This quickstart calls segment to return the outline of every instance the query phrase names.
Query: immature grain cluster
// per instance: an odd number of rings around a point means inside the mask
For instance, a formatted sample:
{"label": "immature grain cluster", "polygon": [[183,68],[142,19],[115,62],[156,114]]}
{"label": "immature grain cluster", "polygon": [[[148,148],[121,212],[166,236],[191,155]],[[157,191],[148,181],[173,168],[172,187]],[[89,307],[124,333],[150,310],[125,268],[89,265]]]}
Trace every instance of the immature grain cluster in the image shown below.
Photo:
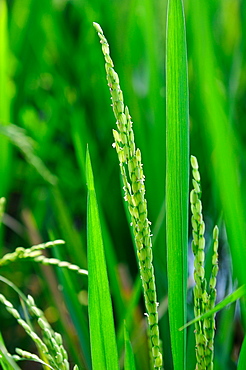
{"label": "immature grain cluster", "polygon": [[98,24],[94,23],[94,26],[98,33],[102,47],[105,60],[105,66],[108,84],[110,91],[113,111],[116,119],[117,130],[113,130],[113,134],[115,142],[114,145],[117,151],[124,188],[125,195],[124,199],[128,202],[128,207],[131,217],[140,271],[144,293],[145,302],[150,330],[150,338],[154,367],[158,370],[162,365],[162,357],[160,349],[160,345],[158,321],[156,290],[153,265],[152,262],[152,248],[150,226],[147,216],[147,203],[145,197],[144,177],[141,159],[141,153],[139,149],[135,147],[134,134],[132,128],[132,123],[128,108],[124,106],[123,95],[120,88],[118,75],[114,70],[114,65],[109,53],[109,46],[101,28]]}
{"label": "immature grain cluster", "polygon": [[[216,296],[216,278],[218,271],[218,237],[219,231],[216,225],[213,231],[213,245],[212,268],[211,276],[209,282],[209,289],[207,289],[207,282],[205,278],[204,262],[205,258],[205,254],[204,250],[205,246],[205,240],[204,236],[205,230],[205,224],[203,220],[202,211],[200,177],[198,166],[197,158],[191,155],[191,162],[193,178],[193,188],[190,194],[190,198],[192,215],[191,220],[193,232],[192,250],[194,254],[194,279],[196,284],[194,288],[194,311],[195,317],[199,317],[214,307]],[[196,370],[213,370],[213,364],[214,341],[215,325],[214,314],[208,318],[195,323],[196,353],[196,357],[197,361]]]}
{"label": "immature grain cluster", "polygon": [[88,275],[88,270],[82,269],[78,266],[74,264],[72,264],[67,261],[62,261],[58,259],[54,258],[49,258],[42,255],[42,250],[66,243],[62,240],[54,240],[56,241],[51,241],[33,246],[29,248],[18,247],[14,252],[5,254],[0,260],[0,267],[21,259],[23,260],[37,262],[44,265],[50,265],[57,266],[61,268],[65,268],[78,273],[82,275]]}
{"label": "immature grain cluster", "polygon": [[[70,368],[68,360],[68,356],[63,344],[62,338],[60,334],[56,332],[54,332],[43,313],[36,305],[33,298],[29,295],[25,301],[26,306],[31,316],[35,317],[39,326],[41,331],[41,335],[39,335],[35,332],[30,323],[24,320],[13,306],[11,302],[6,299],[1,293],[0,296],[0,302],[5,306],[7,310],[17,321],[20,325],[35,343],[40,352],[45,357],[45,361],[40,358],[35,354],[23,350],[19,348],[16,348],[17,355],[7,354],[15,361],[26,359],[40,363],[44,365],[48,365],[50,369],[59,370],[69,370]],[[74,365],[73,370],[78,370],[78,366]]]}

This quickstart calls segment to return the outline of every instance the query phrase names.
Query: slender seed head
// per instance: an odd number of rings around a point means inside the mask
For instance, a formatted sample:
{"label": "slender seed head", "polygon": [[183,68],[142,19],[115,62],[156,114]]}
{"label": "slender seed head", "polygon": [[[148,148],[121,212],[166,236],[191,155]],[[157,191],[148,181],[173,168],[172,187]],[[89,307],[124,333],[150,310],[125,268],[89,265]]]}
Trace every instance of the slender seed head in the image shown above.
{"label": "slender seed head", "polygon": [[[205,224],[203,220],[202,211],[200,180],[199,168],[197,160],[194,156],[191,156],[191,162],[193,178],[192,182],[193,188],[190,194],[190,198],[192,215],[191,219],[193,240],[192,243],[192,250],[194,254],[194,279],[196,284],[194,288],[194,311],[195,317],[197,317],[214,307],[216,296],[216,278],[218,271],[218,237],[219,231],[216,225],[213,231],[213,245],[212,268],[211,276],[209,282],[209,293],[207,290],[207,282],[205,278],[204,262],[205,258],[204,247],[205,249],[205,240],[204,236],[205,230]],[[196,353],[197,362],[196,367],[197,370],[208,370],[213,368],[213,345],[215,326],[214,316],[213,316],[203,320],[199,320],[195,325]]]}
{"label": "slender seed head", "polygon": [[[121,173],[123,181],[125,194],[124,198],[128,203],[128,207],[131,217],[136,246],[140,272],[144,293],[145,303],[147,310],[149,325],[157,325],[158,321],[156,291],[153,266],[152,263],[152,245],[150,228],[150,224],[147,217],[147,203],[144,197],[145,191],[143,170],[141,160],[141,153],[139,148],[136,148],[131,118],[128,107],[124,106],[123,95],[120,87],[118,74],[114,71],[113,62],[109,54],[109,46],[101,28],[97,23],[92,23],[98,33],[102,47],[102,51],[105,58],[105,68],[112,101],[112,106],[117,125],[117,130],[113,130],[114,144],[118,155]],[[155,369],[160,369],[162,365],[162,357],[160,349],[159,329],[151,337],[153,360]]]}

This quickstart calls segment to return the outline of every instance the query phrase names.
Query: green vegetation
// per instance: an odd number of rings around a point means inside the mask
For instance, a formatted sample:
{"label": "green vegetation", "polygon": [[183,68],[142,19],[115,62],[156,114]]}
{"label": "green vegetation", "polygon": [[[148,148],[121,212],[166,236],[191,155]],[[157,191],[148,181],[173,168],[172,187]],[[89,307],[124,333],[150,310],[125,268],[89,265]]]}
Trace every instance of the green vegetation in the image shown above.
{"label": "green vegetation", "polygon": [[168,308],[170,327],[170,331],[174,368],[177,369],[185,369],[186,365],[186,330],[181,332],[177,329],[187,320],[187,279],[188,275],[187,270],[188,248],[188,203],[189,171],[189,114],[188,91],[187,52],[186,44],[185,23],[183,11],[183,5],[181,1],[168,1],[167,24],[166,55],[166,228],[168,291]]}
{"label": "green vegetation", "polygon": [[143,171],[143,165],[141,161],[141,151],[135,146],[134,133],[132,127],[132,123],[128,108],[124,107],[123,96],[122,92],[120,88],[118,75],[114,70],[114,66],[109,54],[109,46],[101,28],[98,24],[94,23],[94,26],[98,32],[105,60],[105,66],[108,84],[112,98],[112,105],[118,130],[113,130],[113,133],[115,141],[114,145],[118,155],[122,180],[124,185],[123,189],[125,194],[124,198],[128,205],[128,209],[131,216],[131,224],[133,231],[139,265],[140,275],[143,287],[145,304],[147,311],[149,340],[153,359],[154,368],[162,368],[162,356],[160,346],[158,319],[158,314],[157,310],[158,304],[156,294],[155,276],[152,262],[153,258],[152,249],[152,236],[150,230],[150,222],[147,217],[147,202],[145,198],[145,188],[144,184],[145,178]]}
{"label": "green vegetation", "polygon": [[[204,236],[205,232],[205,224],[203,220],[202,209],[200,176],[196,157],[191,156],[191,161],[193,178],[192,182],[194,187],[190,194],[191,209],[192,215],[191,219],[193,240],[191,245],[194,256],[194,278],[195,282],[194,293],[194,313],[196,318],[199,317],[208,311],[214,308],[217,293],[215,288],[216,284],[216,279],[218,272],[218,237],[219,233],[217,225],[214,227],[213,234],[213,240],[212,269],[209,281],[209,287],[207,290],[207,281],[205,277],[205,270],[204,266],[205,254],[205,240]],[[205,319],[195,322],[196,354],[197,362],[196,369],[209,369],[213,368],[214,337],[215,329],[215,323],[214,314]]]}
{"label": "green vegetation", "polygon": [[[152,368],[170,370],[212,369],[219,370],[244,369],[246,356],[245,327],[246,240],[245,155],[245,76],[246,4],[238,0],[197,1],[191,0],[105,2],[69,1],[0,0],[0,311],[0,366],[4,369],[105,369],[148,370]],[[189,153],[197,156],[191,158],[193,181],[189,176]],[[101,40],[102,52],[98,44],[97,31]],[[189,212],[189,187],[191,204]],[[113,112],[110,106],[111,93]]]}

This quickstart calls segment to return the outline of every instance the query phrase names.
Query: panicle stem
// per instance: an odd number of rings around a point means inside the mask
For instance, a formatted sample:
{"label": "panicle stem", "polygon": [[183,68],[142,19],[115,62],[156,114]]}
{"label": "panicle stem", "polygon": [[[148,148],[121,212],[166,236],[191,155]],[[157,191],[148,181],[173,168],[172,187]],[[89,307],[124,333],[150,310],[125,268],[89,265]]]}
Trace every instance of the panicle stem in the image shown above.
{"label": "panicle stem", "polygon": [[132,127],[132,123],[128,108],[124,106],[123,95],[119,83],[119,79],[117,74],[114,70],[114,65],[109,53],[109,46],[101,28],[97,23],[93,24],[98,33],[102,47],[105,60],[105,66],[108,84],[110,91],[113,111],[116,119],[117,130],[113,130],[113,134],[115,142],[113,146],[115,147],[118,155],[121,173],[124,186],[125,197],[124,198],[128,203],[128,208],[130,213],[137,251],[138,260],[144,293],[145,303],[147,311],[148,320],[154,368],[159,370],[162,366],[162,355],[160,349],[160,345],[158,321],[156,289],[153,264],[152,263],[152,247],[150,227],[150,223],[147,217],[147,203],[145,197],[144,177],[141,159],[141,152],[135,145],[134,135]]}
{"label": "panicle stem", "polygon": [[[190,199],[192,216],[191,218],[193,239],[192,242],[192,249],[194,256],[194,279],[196,284],[194,288],[194,311],[195,317],[202,315],[214,307],[216,296],[216,279],[218,271],[218,237],[219,231],[216,225],[213,232],[213,246],[212,267],[212,271],[209,283],[209,292],[207,288],[207,282],[205,278],[205,272],[204,267],[205,255],[204,251],[205,245],[205,240],[204,236],[205,230],[205,225],[202,214],[201,192],[200,177],[198,163],[196,157],[191,156],[191,161],[193,180],[192,179],[193,187],[190,194]],[[197,362],[196,366],[196,370],[213,370],[213,362],[215,323],[214,315],[206,319],[195,322],[196,355]]]}

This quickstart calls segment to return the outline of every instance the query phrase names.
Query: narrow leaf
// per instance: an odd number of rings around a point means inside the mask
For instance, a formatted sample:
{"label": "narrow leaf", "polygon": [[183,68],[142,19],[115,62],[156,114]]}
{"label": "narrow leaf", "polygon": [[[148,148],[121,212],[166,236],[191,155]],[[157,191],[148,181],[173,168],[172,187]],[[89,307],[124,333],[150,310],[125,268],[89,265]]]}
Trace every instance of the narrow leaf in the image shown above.
{"label": "narrow leaf", "polygon": [[188,234],[188,189],[189,167],[188,109],[187,59],[186,52],[186,42],[184,16],[182,0],[173,0],[168,2],[167,29],[166,71],[167,121],[167,152],[166,185],[167,222],[168,282],[169,317],[171,333],[171,339],[174,369],[185,369],[186,365],[186,332],[179,332],[178,329],[186,320],[186,298],[187,276],[187,256]]}
{"label": "narrow leaf", "polygon": [[190,321],[179,329],[180,331],[195,323],[200,320],[202,320],[210,316],[219,311],[229,304],[230,304],[239,299],[245,295],[246,295],[246,286],[244,285],[243,285],[216,305],[214,308],[208,311],[204,314]]}
{"label": "narrow leaf", "polygon": [[201,113],[199,130],[206,139],[208,153],[212,160],[213,180],[217,187],[217,192],[223,211],[223,215],[225,222],[235,275],[238,279],[240,285],[246,284],[246,271],[245,267],[246,253],[246,248],[241,246],[246,246],[245,218],[244,197],[239,174],[241,165],[238,155],[240,145],[235,130],[236,126],[231,123],[228,114],[228,107],[230,103],[221,91],[218,74],[220,68],[217,57],[217,50],[214,46],[214,36],[212,32],[212,23],[209,10],[208,2],[205,0],[190,0],[190,6],[192,10],[190,13],[191,19],[191,27],[194,56],[194,78],[198,83],[198,88],[196,92]]}
{"label": "narrow leaf", "polygon": [[246,336],[245,336],[243,341],[239,356],[238,365],[237,370],[243,370],[245,369],[246,359]]}
{"label": "narrow leaf", "polygon": [[3,338],[1,332],[0,335],[0,365],[2,366],[3,370],[20,370],[20,368],[8,353],[8,352],[5,346]]}
{"label": "narrow leaf", "polygon": [[124,326],[124,331],[125,349],[125,356],[124,369],[127,370],[134,370],[136,369],[135,364],[133,351],[129,336],[126,326],[126,323]]}
{"label": "narrow leaf", "polygon": [[86,159],[86,175],[88,191],[87,218],[87,232],[88,254],[88,299],[89,311],[90,333],[92,360],[93,369],[108,370],[113,370],[118,369],[118,359],[117,350],[112,307],[104,251],[100,222],[93,176],[90,158],[88,149],[87,148]]}
{"label": "narrow leaf", "polygon": [[0,0],[0,82],[1,80],[0,89],[0,118],[1,124],[5,124],[9,123],[10,117],[10,109],[9,88],[9,78],[8,73],[9,67],[8,62],[8,31],[7,27],[8,21],[8,14],[6,0]]}
{"label": "narrow leaf", "polygon": [[[9,62],[8,31],[8,17],[7,4],[5,0],[0,0],[0,125],[7,125],[10,120],[10,92],[9,69]],[[1,180],[0,185],[0,196],[6,196],[9,183],[10,176],[10,172],[11,152],[10,146],[8,140],[4,137],[0,137],[1,158],[0,165],[0,176]]]}

